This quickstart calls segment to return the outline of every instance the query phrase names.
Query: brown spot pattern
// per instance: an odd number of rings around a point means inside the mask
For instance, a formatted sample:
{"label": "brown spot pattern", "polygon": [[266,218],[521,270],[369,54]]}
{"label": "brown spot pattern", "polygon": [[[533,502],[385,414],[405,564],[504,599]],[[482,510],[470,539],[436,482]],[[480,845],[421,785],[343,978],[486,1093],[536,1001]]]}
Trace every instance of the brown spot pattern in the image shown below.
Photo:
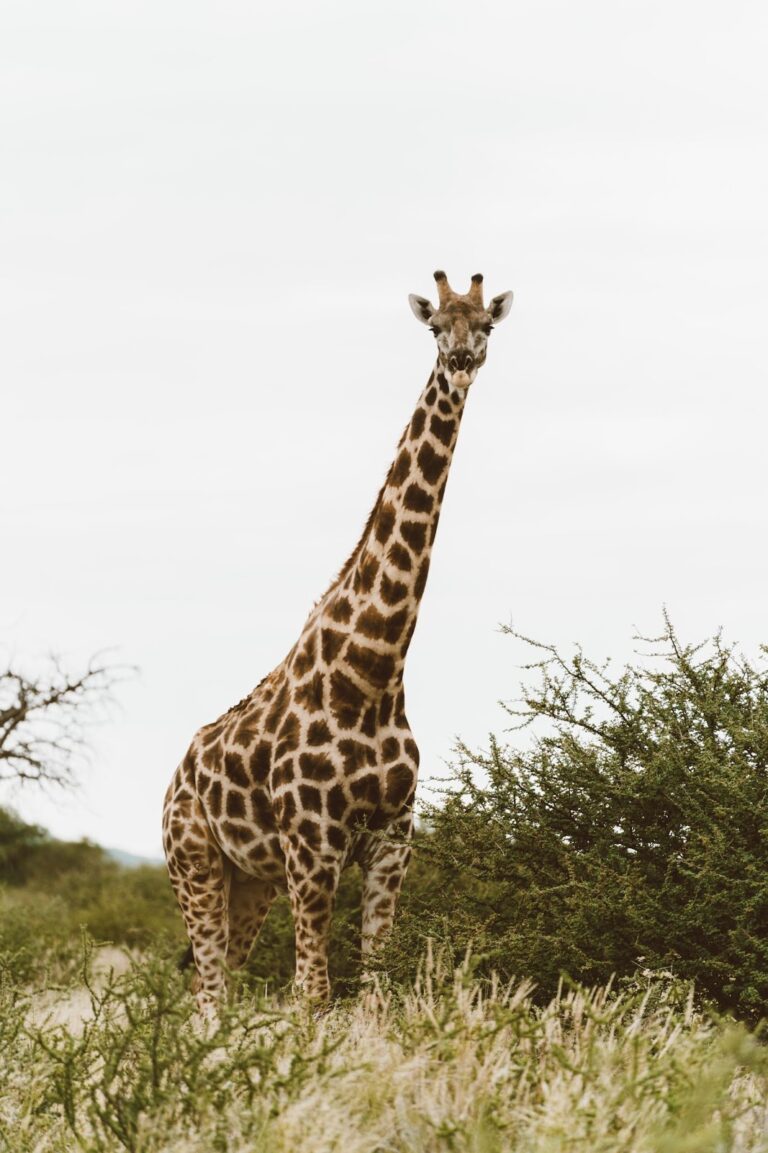
{"label": "brown spot pattern", "polygon": [[425,479],[430,486],[434,485],[447,467],[448,463],[447,455],[436,452],[428,442],[424,442],[421,446],[417,455],[417,462]]}
{"label": "brown spot pattern", "polygon": [[426,533],[427,531],[425,522],[409,521],[404,521],[400,526],[400,533],[403,539],[410,548],[417,553],[423,551],[426,543]]}
{"label": "brown spot pattern", "polygon": [[321,635],[321,646],[322,658],[326,664],[331,665],[335,660],[344,644],[347,639],[347,634],[330,628],[323,628]]}
{"label": "brown spot pattern", "polygon": [[434,499],[432,495],[420,485],[414,482],[410,484],[406,490],[404,498],[404,507],[410,511],[420,513],[430,513],[434,506]]}
{"label": "brown spot pattern", "polygon": [[389,682],[393,675],[395,662],[391,655],[380,653],[366,646],[360,646],[354,643],[350,643],[346,658],[348,665],[363,678],[376,687],[384,688]]}
{"label": "brown spot pattern", "polygon": [[328,744],[332,740],[330,730],[325,720],[321,719],[311,723],[307,732],[307,744],[311,746],[322,746]]}
{"label": "brown spot pattern", "polygon": [[395,486],[399,486],[406,479],[410,472],[412,456],[407,449],[403,448],[400,452],[391,471],[390,478],[390,482]]}
{"label": "brown spot pattern", "polygon": [[348,598],[338,595],[332,601],[329,614],[334,621],[340,623],[348,623],[352,615],[352,607]]}
{"label": "brown spot pattern", "polygon": [[365,698],[361,690],[341,670],[335,669],[331,677],[330,709],[341,729],[348,729],[354,727],[360,714]]}
{"label": "brown spot pattern", "polygon": [[387,554],[390,561],[400,570],[406,572],[410,571],[412,567],[412,561],[409,553],[399,542],[394,542],[390,547]]}
{"label": "brown spot pattern", "polygon": [[391,503],[383,503],[379,509],[374,525],[375,536],[380,543],[386,543],[392,533],[396,517],[396,511],[394,507]]}
{"label": "brown spot pattern", "polygon": [[408,588],[403,582],[391,579],[383,572],[380,584],[380,591],[382,599],[387,605],[396,605],[402,601],[408,594]]}
{"label": "brown spot pattern", "polygon": [[426,412],[420,407],[415,411],[410,424],[410,439],[415,440],[420,438],[424,429],[426,421]]}
{"label": "brown spot pattern", "polygon": [[433,414],[430,421],[430,431],[443,445],[448,446],[450,443],[456,428],[456,422],[453,420],[444,420]]}
{"label": "brown spot pattern", "polygon": [[297,704],[305,708],[311,713],[318,711],[323,708],[323,692],[325,682],[322,673],[316,672],[311,680],[297,687],[295,691],[295,699]]}

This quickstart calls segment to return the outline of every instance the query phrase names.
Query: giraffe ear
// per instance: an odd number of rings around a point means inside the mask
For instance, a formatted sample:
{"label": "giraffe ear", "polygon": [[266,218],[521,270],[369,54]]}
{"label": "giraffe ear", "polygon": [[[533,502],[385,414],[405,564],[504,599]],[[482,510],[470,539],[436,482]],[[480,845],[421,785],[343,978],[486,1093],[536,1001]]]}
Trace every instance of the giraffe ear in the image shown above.
{"label": "giraffe ear", "polygon": [[429,300],[418,295],[410,294],[408,298],[412,310],[417,319],[428,326],[436,310]]}
{"label": "giraffe ear", "polygon": [[493,298],[488,306],[487,310],[490,314],[493,322],[498,323],[507,316],[511,308],[513,300],[513,293],[509,291],[498,295]]}

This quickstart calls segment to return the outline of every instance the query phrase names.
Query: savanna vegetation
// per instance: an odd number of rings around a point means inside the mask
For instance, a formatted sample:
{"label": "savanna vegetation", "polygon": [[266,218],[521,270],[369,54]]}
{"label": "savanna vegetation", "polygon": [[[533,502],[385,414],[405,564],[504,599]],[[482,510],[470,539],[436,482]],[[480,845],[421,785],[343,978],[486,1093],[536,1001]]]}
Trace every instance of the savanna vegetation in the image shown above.
{"label": "savanna vegetation", "polygon": [[[460,747],[453,777],[428,793],[398,920],[374,990],[359,987],[359,881],[346,873],[338,898],[331,957],[336,1001],[320,1021],[291,999],[292,929],[286,904],[273,908],[235,999],[214,1031],[194,1026],[186,976],[176,970],[185,937],[162,866],[124,869],[96,845],[59,843],[5,809],[0,817],[0,1146],[13,1150],[227,1150],[462,1151],[541,1150],[768,1150],[768,1057],[760,1024],[768,1010],[768,675],[763,657],[753,665],[717,637],[699,646],[685,646],[667,621],[662,636],[639,644],[635,662],[620,671],[531,641],[521,698],[507,707],[512,732],[480,752]],[[98,945],[120,946],[120,973],[110,972]]]}

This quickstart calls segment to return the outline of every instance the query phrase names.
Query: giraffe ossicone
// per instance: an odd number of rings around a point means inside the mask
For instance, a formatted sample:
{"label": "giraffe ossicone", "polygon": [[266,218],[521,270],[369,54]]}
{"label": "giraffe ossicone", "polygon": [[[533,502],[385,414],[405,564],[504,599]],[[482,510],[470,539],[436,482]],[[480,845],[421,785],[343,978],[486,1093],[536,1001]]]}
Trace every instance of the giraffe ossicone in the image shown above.
{"label": "giraffe ossicone", "polygon": [[362,950],[368,958],[389,933],[408,861],[419,753],[405,713],[403,671],[429,569],[431,551],[468,390],[485,361],[490,331],[509,312],[513,294],[504,293],[483,304],[482,277],[476,273],[466,294],[455,294],[443,272],[436,272],[438,305],[420,296],[408,297],[415,315],[436,337],[437,361],[397,447],[397,452],[358,544],[332,584],[313,609],[292,649],[246,698],[196,734],[167,791],[163,815],[163,840],[170,878],[185,921],[195,965],[198,1004],[206,1012],[225,992],[227,972],[243,966],[277,892],[289,894],[296,933],[296,985],[307,997],[322,1002],[328,998],[327,946],[335,893],[342,870],[356,862],[363,872]]}

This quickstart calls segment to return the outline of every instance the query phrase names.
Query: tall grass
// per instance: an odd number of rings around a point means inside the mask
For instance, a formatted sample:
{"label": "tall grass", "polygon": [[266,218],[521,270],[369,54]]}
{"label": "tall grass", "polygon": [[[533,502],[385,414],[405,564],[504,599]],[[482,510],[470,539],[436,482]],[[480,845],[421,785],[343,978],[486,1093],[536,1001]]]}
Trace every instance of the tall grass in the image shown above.
{"label": "tall grass", "polygon": [[[478,982],[469,963],[454,972],[429,955],[416,984],[408,990],[382,989],[335,1005],[319,1020],[291,1001],[259,1000],[244,991],[213,1029],[195,1023],[191,998],[171,964],[155,958],[133,963],[127,973],[94,977],[92,959],[86,955],[82,976],[88,999],[84,1018],[72,990],[59,990],[56,1011],[47,1022],[39,1010],[39,994],[24,994],[8,981],[0,992],[0,1148],[22,1153],[77,1150],[142,1153],[296,1153],[433,1153],[566,1152],[718,1153],[767,1150],[768,1056],[756,1038],[741,1026],[710,1021],[695,1010],[689,989],[661,977],[622,989],[563,989],[544,1009],[532,1003],[530,986]],[[72,1004],[71,1020],[60,1010]]]}

